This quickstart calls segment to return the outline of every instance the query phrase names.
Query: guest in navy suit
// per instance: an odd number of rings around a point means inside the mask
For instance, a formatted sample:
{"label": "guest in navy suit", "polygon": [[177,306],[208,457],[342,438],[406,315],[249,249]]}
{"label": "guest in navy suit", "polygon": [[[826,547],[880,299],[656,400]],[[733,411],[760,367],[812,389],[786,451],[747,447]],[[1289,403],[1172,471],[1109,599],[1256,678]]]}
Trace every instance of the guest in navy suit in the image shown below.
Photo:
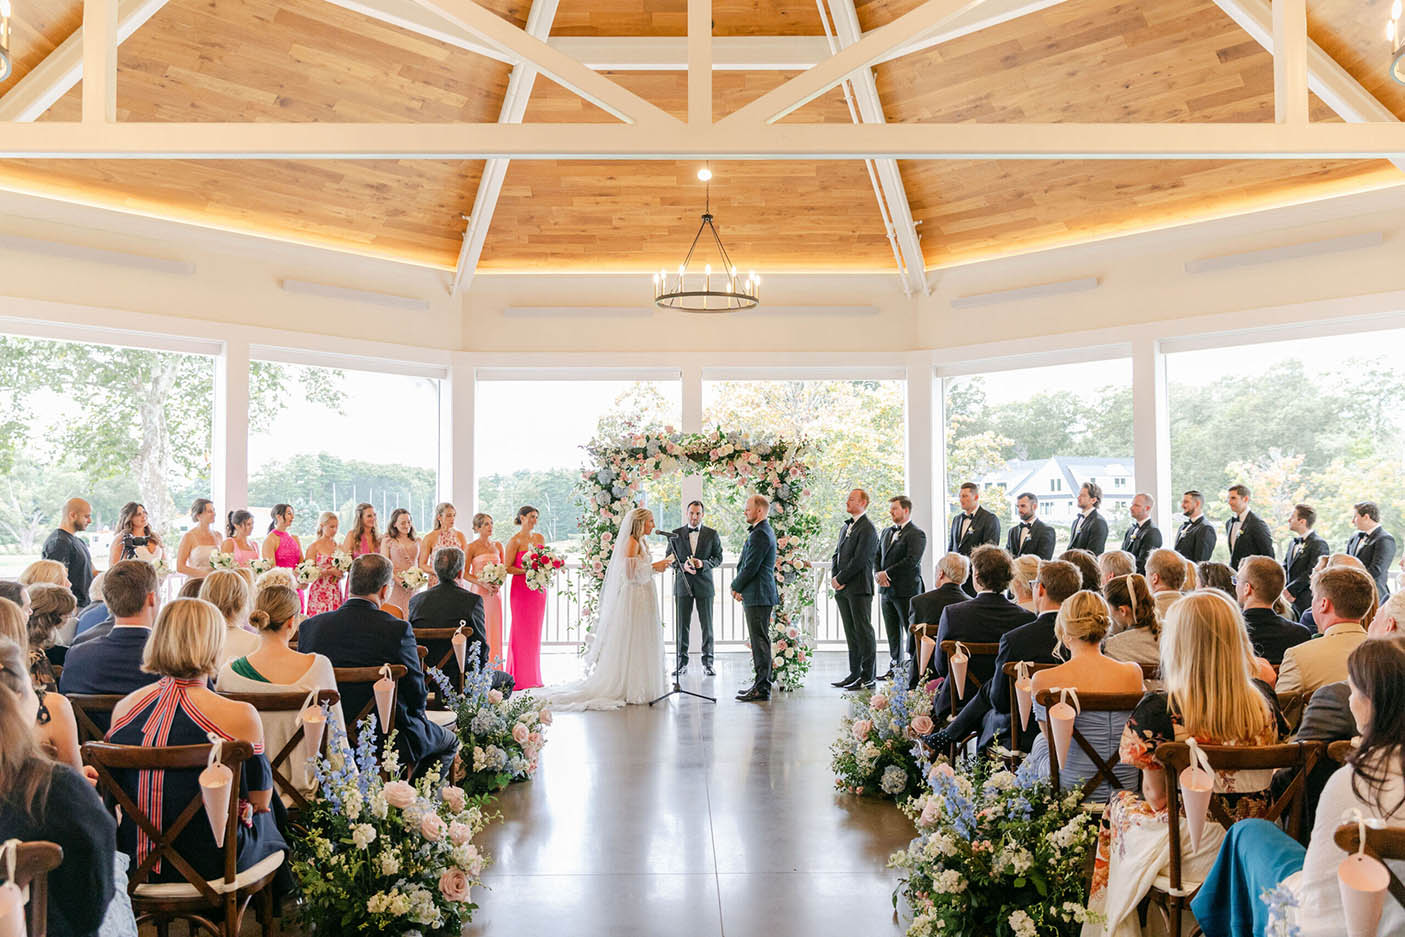
{"label": "guest in navy suit", "polygon": [[[397,729],[401,756],[417,776],[438,765],[441,778],[449,778],[459,743],[453,732],[430,721],[425,714],[427,691],[411,623],[403,621],[381,610],[380,605],[388,599],[391,588],[392,570],[390,560],[380,554],[366,553],[353,562],[348,581],[349,596],[339,609],[309,618],[299,629],[299,652],[322,653],[338,668],[379,666],[386,663],[404,665],[408,673],[399,682],[395,697]],[[339,686],[345,713],[358,714],[373,697],[370,684]]]}
{"label": "guest in navy suit", "polygon": [[763,495],[753,494],[746,501],[743,514],[750,528],[730,588],[734,599],[742,603],[751,645],[755,678],[753,685],[736,696],[739,701],[764,701],[769,699],[772,674],[772,659],[770,629],[772,611],[779,602],[775,571],[777,552],[776,536],[768,521],[771,501]]}
{"label": "guest in navy suit", "polygon": [[1319,559],[1330,554],[1330,548],[1325,539],[1312,530],[1318,514],[1309,504],[1297,504],[1289,515],[1288,526],[1295,536],[1288,546],[1283,563],[1286,581],[1285,595],[1291,603],[1297,617],[1301,618],[1311,607],[1310,577]]}
{"label": "guest in navy suit", "polygon": [[1252,556],[1245,559],[1238,572],[1235,586],[1236,594],[1255,653],[1264,658],[1276,669],[1281,665],[1284,654],[1288,648],[1310,640],[1313,634],[1303,625],[1281,617],[1273,611],[1273,604],[1283,591],[1284,579],[1283,569],[1272,557]]}
{"label": "guest in navy suit", "polygon": [[1390,593],[1387,580],[1391,562],[1396,552],[1396,540],[1380,525],[1380,514],[1378,506],[1374,502],[1364,501],[1354,505],[1353,523],[1358,532],[1347,541],[1347,553],[1360,561],[1377,585],[1378,599],[1383,601]]}
{"label": "guest in navy suit", "polygon": [[[480,596],[459,585],[457,581],[462,575],[465,563],[464,551],[456,547],[442,547],[433,553],[433,568],[438,581],[434,586],[410,598],[407,617],[413,628],[454,628],[463,622],[470,647],[476,645],[481,667],[487,668],[488,654],[483,603]],[[439,661],[450,648],[448,641],[427,645],[430,662]],[[458,674],[457,662],[451,658],[446,673],[455,681]]]}
{"label": "guest in navy suit", "polygon": [[1052,558],[1056,542],[1056,533],[1053,527],[1037,518],[1038,500],[1033,492],[1023,492],[1017,496],[1016,507],[1020,522],[1010,528],[1007,537],[1006,550],[1013,557],[1024,555],[1035,555],[1046,561]]}
{"label": "guest in navy suit", "polygon": [[1077,496],[1077,504],[1081,514],[1075,518],[1071,527],[1068,549],[1084,549],[1096,556],[1104,553],[1108,532],[1107,520],[1098,512],[1102,497],[1102,488],[1094,482],[1086,482],[1080,486]]}
{"label": "guest in navy suit", "polygon": [[[62,693],[125,695],[156,681],[159,676],[142,671],[143,654],[156,614],[158,582],[153,566],[141,560],[124,560],[112,565],[104,576],[103,595],[113,619],[111,629],[105,634],[69,648],[58,687]],[[95,719],[101,729],[106,730],[105,716]]]}
{"label": "guest in navy suit", "polygon": [[1267,524],[1249,509],[1251,494],[1250,489],[1241,483],[1228,488],[1227,502],[1232,514],[1226,525],[1227,542],[1230,549],[1230,566],[1237,570],[1244,559],[1250,556],[1275,556],[1273,537]]}
{"label": "guest in navy suit", "polygon": [[1134,522],[1127,530],[1123,539],[1121,549],[1135,556],[1136,572],[1144,575],[1147,559],[1152,551],[1162,546],[1162,534],[1156,526],[1152,517],[1154,506],[1154,500],[1150,494],[1139,493],[1132,499],[1129,510]]}

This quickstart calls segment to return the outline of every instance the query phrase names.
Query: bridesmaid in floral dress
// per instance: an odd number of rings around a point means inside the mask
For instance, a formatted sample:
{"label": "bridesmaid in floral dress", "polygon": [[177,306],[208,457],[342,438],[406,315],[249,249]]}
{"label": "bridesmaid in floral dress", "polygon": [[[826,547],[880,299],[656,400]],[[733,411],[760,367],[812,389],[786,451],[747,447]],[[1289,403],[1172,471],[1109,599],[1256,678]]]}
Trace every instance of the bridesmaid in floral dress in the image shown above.
{"label": "bridesmaid in floral dress", "polygon": [[491,539],[494,527],[492,517],[485,513],[477,513],[472,520],[472,528],[477,536],[470,543],[467,550],[468,570],[466,577],[469,589],[483,598],[488,636],[490,663],[502,660],[502,607],[499,585],[486,585],[478,578],[486,564],[503,562],[502,546]]}
{"label": "bridesmaid in floral dress", "polygon": [[[264,539],[261,550],[263,558],[272,561],[276,567],[288,568],[290,571],[303,560],[303,552],[299,539],[288,531],[294,519],[294,512],[291,505],[284,503],[274,505],[271,514],[272,522],[269,527],[269,535]],[[300,602],[305,600],[304,588],[299,587]]]}
{"label": "bridesmaid in floral dress", "polygon": [[389,602],[407,613],[411,594],[400,582],[400,576],[407,569],[417,565],[421,544],[415,533],[411,516],[407,509],[397,508],[392,511],[386,532],[381,542],[381,554],[390,559],[393,569],[392,590]]}
{"label": "bridesmaid in floral dress", "polygon": [[544,537],[534,532],[540,513],[533,506],[522,506],[517,513],[515,522],[521,529],[507,542],[506,555],[510,557],[508,571],[512,576],[510,594],[511,622],[506,667],[509,674],[513,676],[515,689],[528,689],[542,686],[540,667],[540,650],[546,602],[546,593],[530,589],[526,583],[525,572],[519,563],[532,546],[544,544]]}
{"label": "bridesmaid in floral dress", "polygon": [[368,503],[361,503],[357,505],[352,527],[345,538],[341,548],[354,558],[366,553],[381,553],[381,538],[377,527],[378,521],[374,506]]}
{"label": "bridesmaid in floral dress", "polygon": [[434,527],[421,541],[419,565],[430,577],[431,582],[435,581],[432,562],[433,551],[440,546],[456,546],[467,552],[467,542],[462,532],[455,530],[456,510],[451,503],[446,502],[436,505]]}
{"label": "bridesmaid in floral dress", "polygon": [[232,553],[238,566],[247,567],[260,555],[259,548],[250,538],[254,524],[253,516],[248,510],[238,509],[228,513],[226,527],[227,537],[220,546],[221,552]]}
{"label": "bridesmaid in floral dress", "polygon": [[339,525],[339,517],[333,512],[328,511],[321,514],[317,530],[318,539],[308,546],[307,558],[314,561],[321,571],[321,576],[308,587],[306,615],[310,616],[337,610],[343,601],[341,582],[344,573],[333,565],[332,558],[339,548],[335,539]]}

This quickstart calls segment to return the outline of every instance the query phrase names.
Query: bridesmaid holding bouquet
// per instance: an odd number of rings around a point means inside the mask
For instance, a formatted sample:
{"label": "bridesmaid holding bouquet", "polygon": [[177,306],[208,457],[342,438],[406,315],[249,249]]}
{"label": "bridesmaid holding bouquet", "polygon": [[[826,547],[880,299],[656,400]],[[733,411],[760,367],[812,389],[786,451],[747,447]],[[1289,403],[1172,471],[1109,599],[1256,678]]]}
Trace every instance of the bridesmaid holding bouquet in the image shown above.
{"label": "bridesmaid holding bouquet", "polygon": [[333,563],[333,556],[339,549],[335,539],[339,525],[339,517],[333,512],[328,511],[321,514],[317,530],[318,538],[307,548],[307,559],[315,562],[321,574],[309,587],[307,598],[307,613],[309,617],[338,609],[343,601],[341,582],[344,572]]}
{"label": "bridesmaid holding bouquet", "polygon": [[485,567],[494,564],[503,564],[503,550],[501,545],[491,539],[494,529],[493,518],[484,512],[473,516],[472,527],[477,537],[469,543],[467,553],[468,571],[466,575],[469,585],[469,589],[483,598],[490,663],[502,660],[503,649],[502,632],[502,608],[499,583],[485,582],[482,576]]}
{"label": "bridesmaid holding bouquet", "polygon": [[377,525],[377,514],[372,504],[361,503],[356,506],[355,518],[342,546],[343,550],[351,555],[353,559],[363,554],[381,552],[381,540]]}
{"label": "bridesmaid holding bouquet", "polygon": [[[291,505],[284,503],[279,503],[272,508],[268,536],[264,539],[261,550],[262,557],[273,562],[274,566],[284,568],[293,571],[303,559],[303,551],[298,537],[290,533],[289,529],[294,519],[294,511]],[[299,585],[300,602],[304,601],[304,589]],[[293,573],[293,581],[297,582],[296,573]]]}
{"label": "bridesmaid holding bouquet", "polygon": [[513,676],[515,689],[528,689],[542,686],[540,667],[540,650],[547,595],[529,588],[521,562],[532,546],[544,544],[544,538],[534,531],[540,516],[538,510],[528,504],[519,509],[514,522],[521,528],[506,544],[506,555],[510,558],[507,572],[512,575],[510,594],[511,622],[506,668],[508,673]]}
{"label": "bridesmaid holding bouquet", "polygon": [[409,601],[412,593],[401,584],[400,577],[408,569],[417,566],[421,543],[415,532],[410,512],[404,508],[396,508],[391,513],[387,530],[381,542],[380,552],[391,561],[393,569],[392,578],[392,590],[389,602],[404,611],[408,610]]}
{"label": "bridesmaid holding bouquet", "polygon": [[463,533],[455,529],[456,510],[451,503],[443,502],[436,506],[434,528],[422,539],[418,565],[431,577],[431,582],[435,581],[432,562],[433,553],[439,546],[456,546],[467,553],[467,542]]}
{"label": "bridesmaid holding bouquet", "polygon": [[247,567],[260,555],[258,546],[250,539],[254,524],[253,515],[247,510],[240,509],[228,512],[226,527],[227,537],[220,546],[221,552],[232,553],[238,566]]}

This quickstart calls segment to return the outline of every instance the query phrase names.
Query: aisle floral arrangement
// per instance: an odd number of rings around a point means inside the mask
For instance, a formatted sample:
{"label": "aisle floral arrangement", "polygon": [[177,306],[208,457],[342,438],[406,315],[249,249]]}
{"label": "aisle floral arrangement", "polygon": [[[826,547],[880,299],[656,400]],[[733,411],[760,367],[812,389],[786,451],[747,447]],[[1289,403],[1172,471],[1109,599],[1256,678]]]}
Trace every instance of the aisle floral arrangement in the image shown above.
{"label": "aisle floral arrangement", "polygon": [[1046,772],[1006,770],[999,750],[986,756],[966,759],[955,769],[941,761],[927,769],[928,789],[902,807],[919,831],[907,848],[891,856],[889,866],[904,873],[896,894],[905,897],[914,914],[906,937],[949,937],[953,935],[990,935],[994,937],[1063,937],[1078,934],[1090,915],[1086,908],[1088,884],[1087,866],[1097,838],[1096,817],[1081,808],[1081,790],[1055,794]]}
{"label": "aisle floral arrangement", "polygon": [[801,687],[812,664],[815,647],[809,635],[790,621],[789,616],[782,613],[774,617],[771,626],[772,668],[773,685],[781,690],[794,691]]}
{"label": "aisle floral arrangement", "polygon": [[532,546],[523,559],[522,565],[527,586],[534,591],[547,592],[557,572],[565,567],[565,559],[559,552],[544,544],[538,544]]}
{"label": "aisle floral arrangement", "polygon": [[891,679],[873,690],[849,695],[850,709],[841,722],[839,737],[831,746],[836,789],[859,795],[872,796],[899,801],[918,793],[923,787],[923,768],[916,753],[915,738],[932,732],[934,727],[930,714],[934,701],[935,680],[908,691]]}
{"label": "aisle floral arrangement", "polygon": [[506,697],[491,686],[491,671],[480,666],[476,641],[465,654],[464,691],[455,691],[446,674],[433,667],[428,673],[436,683],[448,710],[455,714],[455,729],[462,743],[461,758],[466,775],[459,783],[471,794],[483,794],[500,791],[515,781],[530,780],[537,770],[539,753],[545,742],[546,727],[552,723],[552,712],[527,693]]}
{"label": "aisle floral arrangement", "polygon": [[301,888],[301,917],[309,930],[318,935],[378,934],[393,937],[460,934],[476,908],[470,897],[490,859],[470,841],[495,817],[485,809],[487,798],[470,796],[460,787],[445,785],[434,771],[412,784],[397,777],[403,772],[395,753],[394,732],[386,740],[384,756],[377,758],[374,719],[363,720],[354,752],[336,721],[328,719],[329,755],[313,763],[320,796],[290,830],[293,849],[292,871]]}

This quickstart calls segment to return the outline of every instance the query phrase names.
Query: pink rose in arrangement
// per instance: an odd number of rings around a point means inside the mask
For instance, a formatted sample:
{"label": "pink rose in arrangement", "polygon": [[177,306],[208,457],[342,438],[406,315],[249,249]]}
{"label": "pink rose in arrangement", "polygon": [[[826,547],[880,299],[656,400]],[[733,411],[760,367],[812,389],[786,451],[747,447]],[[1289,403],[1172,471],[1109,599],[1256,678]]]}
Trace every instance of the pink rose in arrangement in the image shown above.
{"label": "pink rose in arrangement", "polygon": [[451,842],[457,846],[468,842],[472,834],[471,828],[466,824],[455,821],[448,825],[448,836]]}
{"label": "pink rose in arrangement", "polygon": [[470,882],[466,874],[461,869],[451,868],[441,874],[438,884],[441,894],[446,900],[457,903],[468,902],[470,893]]}
{"label": "pink rose in arrangement", "polygon": [[450,786],[444,788],[441,793],[444,801],[454,813],[462,812],[466,804],[466,794],[460,787]]}
{"label": "pink rose in arrangement", "polygon": [[927,714],[919,714],[912,719],[909,726],[912,732],[919,736],[927,735],[934,731],[934,724],[932,719]]}
{"label": "pink rose in arrangement", "polygon": [[422,819],[420,825],[420,831],[425,838],[432,842],[437,842],[442,839],[447,831],[447,827],[442,818],[433,813],[427,813]]}
{"label": "pink rose in arrangement", "polygon": [[538,721],[543,725],[552,725],[552,712],[548,709],[541,709],[538,714]]}
{"label": "pink rose in arrangement", "polygon": [[944,762],[939,762],[934,764],[929,771],[929,777],[935,778],[938,775],[944,775],[948,777],[955,777],[955,772],[951,765]]}
{"label": "pink rose in arrangement", "polygon": [[520,745],[526,742],[530,734],[526,725],[518,723],[513,726],[512,732],[512,736],[515,742]]}
{"label": "pink rose in arrangement", "polygon": [[925,826],[931,826],[936,822],[940,814],[942,801],[938,797],[933,797],[928,800],[922,811],[919,822]]}
{"label": "pink rose in arrangement", "polygon": [[494,689],[490,689],[487,694],[487,698],[490,704],[495,705],[499,705],[503,700],[503,694],[498,690]]}
{"label": "pink rose in arrangement", "polygon": [[853,737],[857,740],[862,740],[866,738],[873,729],[873,724],[871,720],[858,720],[853,724],[852,731]]}
{"label": "pink rose in arrangement", "polygon": [[396,780],[386,783],[383,789],[383,794],[387,802],[392,806],[403,809],[411,805],[416,800],[416,793],[412,785],[402,780]]}
{"label": "pink rose in arrangement", "polygon": [[540,746],[542,739],[541,733],[538,731],[533,731],[529,733],[528,742],[535,746]]}
{"label": "pink rose in arrangement", "polygon": [[883,710],[888,707],[889,701],[885,695],[881,694],[876,694],[871,698],[870,707],[875,710]]}

